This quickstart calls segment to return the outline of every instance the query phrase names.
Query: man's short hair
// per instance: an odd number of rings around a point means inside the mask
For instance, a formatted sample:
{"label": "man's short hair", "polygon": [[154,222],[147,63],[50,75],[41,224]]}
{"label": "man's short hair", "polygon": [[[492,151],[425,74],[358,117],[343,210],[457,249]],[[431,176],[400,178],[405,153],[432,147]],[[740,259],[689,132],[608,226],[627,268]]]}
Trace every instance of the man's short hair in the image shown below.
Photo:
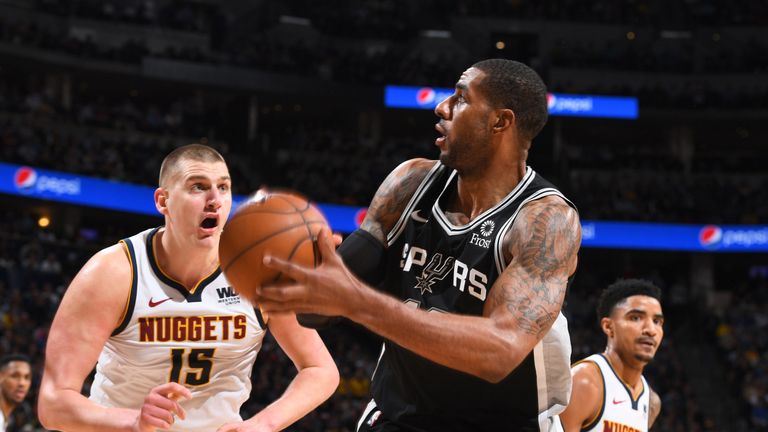
{"label": "man's short hair", "polygon": [[31,359],[27,356],[23,354],[13,353],[15,354],[11,354],[3,355],[0,359],[0,371],[2,371],[12,362],[16,361],[25,362],[31,365]]}
{"label": "man's short hair", "polygon": [[522,63],[506,59],[487,59],[475,63],[473,67],[485,72],[486,77],[482,84],[482,90],[487,99],[497,108],[501,107],[510,109],[515,113],[518,130],[524,140],[531,141],[536,137],[546,124],[548,116],[547,89],[541,78],[534,70]]}
{"label": "man's short hair", "polygon": [[222,155],[214,149],[205,145],[195,143],[179,147],[170,152],[164,159],[161,165],[159,176],[159,184],[162,188],[172,176],[176,173],[180,161],[185,160],[190,160],[204,162],[216,162],[218,161],[226,163]]}
{"label": "man's short hair", "polygon": [[601,294],[597,306],[597,315],[598,321],[605,317],[609,317],[616,305],[631,296],[640,295],[651,297],[661,302],[661,289],[649,281],[638,279],[620,279],[606,288]]}

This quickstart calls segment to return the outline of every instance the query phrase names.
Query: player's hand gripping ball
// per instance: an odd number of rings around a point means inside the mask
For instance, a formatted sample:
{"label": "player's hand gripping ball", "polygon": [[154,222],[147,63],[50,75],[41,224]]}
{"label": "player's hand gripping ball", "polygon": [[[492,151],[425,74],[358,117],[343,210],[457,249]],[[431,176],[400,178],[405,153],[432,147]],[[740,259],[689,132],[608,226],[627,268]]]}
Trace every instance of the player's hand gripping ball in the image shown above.
{"label": "player's hand gripping ball", "polygon": [[[222,270],[237,292],[255,306],[259,304],[254,292],[258,286],[291,281],[288,277],[277,271],[263,265],[263,256],[267,254],[307,267],[317,267],[320,263],[320,254],[316,244],[317,237],[322,227],[327,227],[328,223],[320,211],[303,197],[289,192],[273,192],[260,190],[239,206],[225,226],[219,243],[219,257]],[[327,323],[325,316],[307,314],[299,314],[297,318],[302,325],[315,328]]]}

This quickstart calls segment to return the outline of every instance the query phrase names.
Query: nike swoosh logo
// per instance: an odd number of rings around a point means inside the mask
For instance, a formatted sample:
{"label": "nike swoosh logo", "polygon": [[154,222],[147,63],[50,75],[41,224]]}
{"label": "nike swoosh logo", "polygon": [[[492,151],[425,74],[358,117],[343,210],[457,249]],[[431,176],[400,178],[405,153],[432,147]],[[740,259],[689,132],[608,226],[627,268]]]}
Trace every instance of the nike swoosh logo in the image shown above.
{"label": "nike swoosh logo", "polygon": [[411,218],[416,221],[421,223],[425,223],[429,221],[428,220],[419,215],[420,211],[421,210],[416,210],[411,213]]}
{"label": "nike swoosh logo", "polygon": [[155,307],[169,300],[171,300],[172,299],[168,298],[155,302],[154,303],[151,297],[148,304],[150,308],[151,308]]}
{"label": "nike swoosh logo", "polygon": [[613,402],[614,405],[620,404],[624,402],[626,402],[626,400],[616,401],[615,397],[612,402]]}

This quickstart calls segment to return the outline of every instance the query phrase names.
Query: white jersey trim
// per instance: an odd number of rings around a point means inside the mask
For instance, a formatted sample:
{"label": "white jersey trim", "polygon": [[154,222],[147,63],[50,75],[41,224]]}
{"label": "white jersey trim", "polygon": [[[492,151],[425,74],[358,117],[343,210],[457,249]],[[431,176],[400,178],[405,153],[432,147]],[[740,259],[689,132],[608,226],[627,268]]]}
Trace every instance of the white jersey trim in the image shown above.
{"label": "white jersey trim", "polygon": [[387,245],[390,246],[395,243],[404,230],[408,219],[410,216],[415,206],[420,200],[433,182],[437,172],[439,172],[443,166],[439,161],[437,161],[422,181],[412,196],[394,227],[392,229],[387,235]]}
{"label": "white jersey trim", "polygon": [[[595,432],[602,429],[603,421],[619,421],[642,432],[648,432],[648,415],[650,388],[644,376],[640,375],[643,388],[636,400],[631,391],[618,375],[604,355],[600,354],[594,354],[581,361],[590,361],[598,367],[603,381],[603,401],[599,414],[587,427],[582,430]],[[630,407],[629,414],[625,411],[617,413],[616,401],[609,405],[608,400],[616,397],[617,391],[622,397],[628,397],[627,401]]]}
{"label": "white jersey trim", "polygon": [[432,208],[432,213],[443,229],[449,236],[461,235],[470,231],[480,224],[486,219],[503,210],[521,194],[533,180],[536,175],[535,171],[528,165],[525,175],[512,191],[504,198],[495,205],[482,213],[469,223],[462,226],[456,226],[449,221],[442,210],[439,205],[440,199],[445,191],[458,173],[454,170],[446,182],[445,186],[436,200]]}

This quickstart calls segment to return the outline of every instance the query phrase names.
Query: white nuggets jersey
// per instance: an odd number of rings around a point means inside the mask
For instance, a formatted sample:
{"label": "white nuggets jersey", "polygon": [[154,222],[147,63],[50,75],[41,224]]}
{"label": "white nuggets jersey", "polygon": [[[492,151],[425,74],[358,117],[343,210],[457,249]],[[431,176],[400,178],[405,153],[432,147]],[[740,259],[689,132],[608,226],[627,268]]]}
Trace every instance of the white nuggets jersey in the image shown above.
{"label": "white nuggets jersey", "polygon": [[164,274],[157,264],[152,241],[159,228],[155,228],[121,241],[129,254],[132,270],[132,286],[123,319],[106,343],[99,357],[90,396],[93,401],[106,406],[140,409],[147,394],[153,387],[172,381],[182,384],[192,392],[192,399],[179,402],[187,414],[186,420],[177,419],[171,430],[209,432],[226,423],[240,421],[239,408],[248,399],[251,388],[250,374],[267,327],[252,305],[235,293],[219,269],[203,280],[191,292]]}
{"label": "white nuggets jersey", "polygon": [[633,398],[630,389],[618,376],[608,361],[606,357],[601,354],[595,354],[583,360],[592,362],[599,367],[603,380],[604,396],[601,410],[595,418],[581,430],[591,432],[648,432],[648,416],[650,396],[650,390],[646,380],[641,376],[643,389],[637,399]]}

